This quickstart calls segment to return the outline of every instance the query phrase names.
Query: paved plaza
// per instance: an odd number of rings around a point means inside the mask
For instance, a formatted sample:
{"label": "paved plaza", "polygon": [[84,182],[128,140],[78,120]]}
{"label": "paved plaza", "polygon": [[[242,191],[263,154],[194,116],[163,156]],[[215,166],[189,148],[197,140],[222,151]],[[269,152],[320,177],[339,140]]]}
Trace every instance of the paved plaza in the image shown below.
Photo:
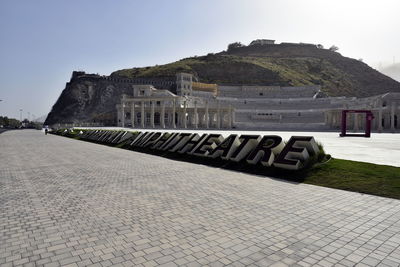
{"label": "paved plaza", "polygon": [[392,199],[284,181],[167,159],[162,157],[134,152],[42,133],[34,130],[4,132],[0,136],[0,266],[182,266],[355,266],[400,266],[400,201]]}

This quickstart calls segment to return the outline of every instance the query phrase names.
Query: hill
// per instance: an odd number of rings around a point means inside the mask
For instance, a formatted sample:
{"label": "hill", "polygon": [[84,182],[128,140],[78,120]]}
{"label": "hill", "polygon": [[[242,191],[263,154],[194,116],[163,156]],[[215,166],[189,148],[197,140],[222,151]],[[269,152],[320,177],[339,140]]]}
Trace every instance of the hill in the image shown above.
{"label": "hill", "polygon": [[[191,73],[202,82],[230,85],[275,85],[286,86],[321,85],[323,91],[332,96],[348,96],[363,97],[381,94],[388,92],[400,92],[400,83],[373,69],[363,62],[342,56],[337,52],[319,48],[315,45],[305,44],[254,45],[234,48],[219,53],[196,57],[190,57],[168,64],[148,67],[124,69],[113,72],[110,76],[102,76],[80,72],[75,72],[51,110],[46,119],[45,124],[86,122],[97,123],[115,124],[116,118],[115,106],[120,100],[123,93],[132,94],[132,87],[127,78],[134,79],[139,82],[145,81],[158,87],[174,90],[173,86],[176,73],[183,72]],[[165,87],[165,84],[171,84],[170,88]]]}
{"label": "hill", "polygon": [[363,97],[386,93],[390,91],[395,92],[400,92],[400,83],[373,69],[361,61],[341,56],[339,53],[324,49],[318,48],[314,45],[304,44],[276,44],[274,45],[256,45],[239,47],[215,54],[209,54],[205,56],[186,58],[173,63],[150,67],[126,69],[113,72],[110,76],[115,77],[135,78],[144,77],[173,76],[178,72],[187,72],[196,75],[201,81],[220,84],[274,85],[287,86],[296,86],[317,84],[322,86],[322,90],[332,96],[350,96]]}

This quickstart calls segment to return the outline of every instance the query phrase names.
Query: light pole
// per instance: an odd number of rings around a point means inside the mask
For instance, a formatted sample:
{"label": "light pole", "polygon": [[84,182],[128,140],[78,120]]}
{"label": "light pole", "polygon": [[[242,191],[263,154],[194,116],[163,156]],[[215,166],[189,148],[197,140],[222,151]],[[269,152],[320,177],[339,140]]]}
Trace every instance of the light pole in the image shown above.
{"label": "light pole", "polygon": [[20,123],[22,123],[22,113],[23,109],[18,110],[20,111]]}

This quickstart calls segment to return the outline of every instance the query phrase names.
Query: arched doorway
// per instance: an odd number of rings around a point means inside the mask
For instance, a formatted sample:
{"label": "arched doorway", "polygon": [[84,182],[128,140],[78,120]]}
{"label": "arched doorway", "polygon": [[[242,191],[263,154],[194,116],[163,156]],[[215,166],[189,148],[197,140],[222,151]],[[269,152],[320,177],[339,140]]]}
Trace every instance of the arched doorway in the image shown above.
{"label": "arched doorway", "polygon": [[151,114],[150,113],[146,113],[146,124],[149,125],[150,123],[151,118]]}
{"label": "arched doorway", "polygon": [[155,112],[154,117],[154,124],[159,125],[160,125],[160,113],[159,112]]}

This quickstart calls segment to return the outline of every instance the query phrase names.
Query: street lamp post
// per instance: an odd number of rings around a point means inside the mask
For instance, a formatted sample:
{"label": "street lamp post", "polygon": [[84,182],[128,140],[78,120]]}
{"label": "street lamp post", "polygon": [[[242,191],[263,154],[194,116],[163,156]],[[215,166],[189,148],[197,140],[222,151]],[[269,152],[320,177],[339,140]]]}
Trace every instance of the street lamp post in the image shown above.
{"label": "street lamp post", "polygon": [[23,109],[18,110],[20,111],[20,123],[22,123],[22,113]]}

